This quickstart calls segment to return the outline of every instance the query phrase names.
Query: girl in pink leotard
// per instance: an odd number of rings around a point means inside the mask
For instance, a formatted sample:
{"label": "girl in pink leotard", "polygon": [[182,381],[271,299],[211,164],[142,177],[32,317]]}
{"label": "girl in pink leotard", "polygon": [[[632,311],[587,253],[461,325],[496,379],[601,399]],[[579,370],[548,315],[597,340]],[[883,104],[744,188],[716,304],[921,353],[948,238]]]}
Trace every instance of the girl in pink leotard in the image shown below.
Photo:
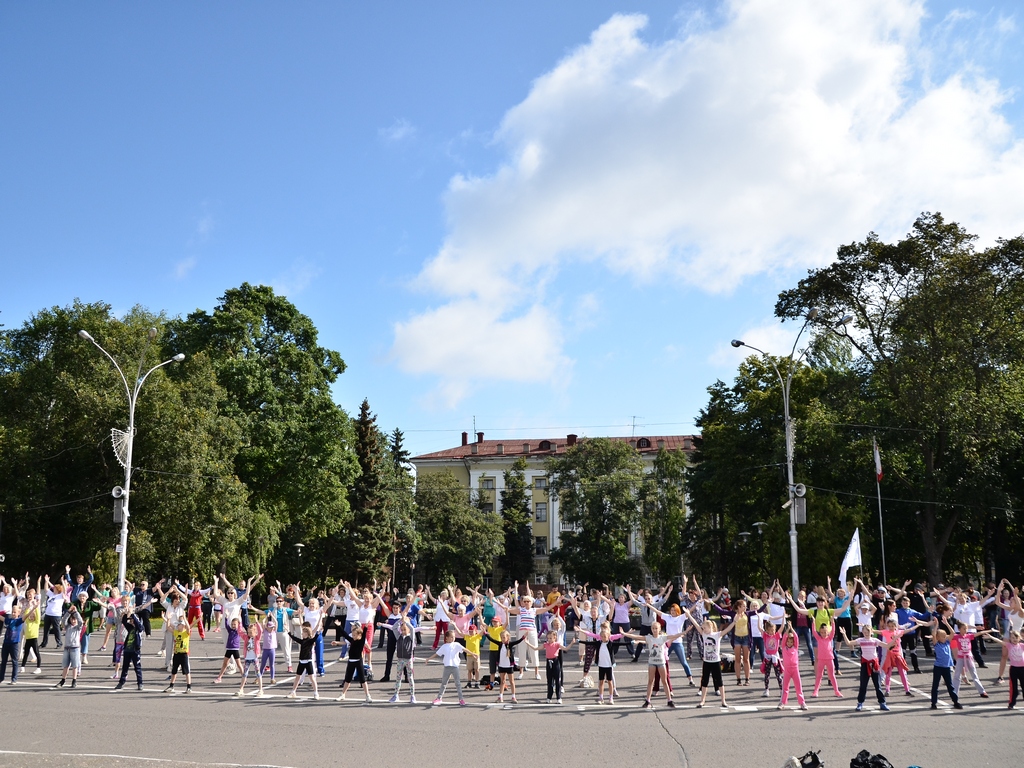
{"label": "girl in pink leotard", "polygon": [[802,684],[799,671],[799,640],[793,628],[791,623],[787,622],[781,647],[783,675],[782,682],[782,695],[778,710],[786,707],[791,683],[795,685],[798,703],[801,710],[807,709],[803,693]]}
{"label": "girl in pink leotard", "polygon": [[815,682],[812,697],[818,697],[823,674],[827,670],[836,698],[842,698],[843,696],[839,689],[835,672],[833,647],[836,628],[834,616],[828,625],[819,625],[814,633],[817,644],[818,651],[815,661]]}

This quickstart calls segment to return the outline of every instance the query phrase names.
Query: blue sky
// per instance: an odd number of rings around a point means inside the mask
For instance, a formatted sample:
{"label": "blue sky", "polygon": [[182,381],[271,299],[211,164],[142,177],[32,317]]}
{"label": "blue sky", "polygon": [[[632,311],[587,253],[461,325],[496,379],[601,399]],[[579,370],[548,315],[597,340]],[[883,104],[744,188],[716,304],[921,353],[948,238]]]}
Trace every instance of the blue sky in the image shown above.
{"label": "blue sky", "polygon": [[573,3],[176,3],[6,3],[0,6],[0,322],[16,326],[43,307],[105,299],[120,313],[137,304],[174,314],[212,308],[224,290],[246,281],[271,284],[294,301],[350,366],[334,393],[350,412],[367,396],[384,429],[401,426],[414,453],[448,448],[475,425],[490,438],[565,434],[647,434],[691,432],[709,383],[732,377],[740,355],[727,345],[734,336],[780,352],[794,331],[771,320],[777,293],[832,257],[837,246],[876,231],[885,238],[901,237],[921,210],[939,210],[990,240],[1024,233],[1024,40],[1016,3],[770,0],[678,4],[587,0]]}

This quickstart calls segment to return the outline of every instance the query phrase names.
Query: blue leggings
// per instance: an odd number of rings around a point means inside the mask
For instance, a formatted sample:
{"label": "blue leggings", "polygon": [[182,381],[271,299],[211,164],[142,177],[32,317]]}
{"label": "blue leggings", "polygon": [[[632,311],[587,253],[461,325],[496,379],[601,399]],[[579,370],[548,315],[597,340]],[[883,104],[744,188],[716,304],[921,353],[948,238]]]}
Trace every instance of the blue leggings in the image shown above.
{"label": "blue leggings", "polygon": [[669,645],[668,654],[671,658],[673,652],[682,665],[686,675],[688,678],[692,678],[692,673],[683,651],[683,644],[680,639]]}
{"label": "blue leggings", "polygon": [[322,632],[318,632],[315,638],[316,642],[315,647],[315,657],[317,672],[320,676],[324,676],[325,672],[324,665],[324,641]]}

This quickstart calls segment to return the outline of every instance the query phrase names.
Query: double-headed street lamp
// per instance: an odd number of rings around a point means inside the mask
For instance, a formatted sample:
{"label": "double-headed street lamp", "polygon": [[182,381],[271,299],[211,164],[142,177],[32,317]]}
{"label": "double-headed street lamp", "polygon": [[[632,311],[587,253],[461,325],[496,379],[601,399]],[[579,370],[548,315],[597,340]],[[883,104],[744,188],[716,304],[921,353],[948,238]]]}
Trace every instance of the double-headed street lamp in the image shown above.
{"label": "double-headed street lamp", "polygon": [[130,386],[124,372],[110,353],[106,350],[84,329],[78,332],[79,336],[95,345],[111,362],[121,377],[129,403],[129,419],[127,432],[112,428],[112,440],[116,457],[125,469],[125,479],[123,489],[114,488],[114,495],[123,503],[122,510],[117,587],[123,591],[126,573],[126,558],[128,530],[130,485],[132,470],[132,454],[135,430],[134,421],[137,400],[142,387],[149,375],[154,371],[173,362],[183,362],[185,355],[180,353],[151,368],[143,374],[142,370],[148,348],[158,334],[157,328],[150,328],[146,344],[139,359],[134,386]]}
{"label": "double-headed street lamp", "polygon": [[[788,507],[790,516],[790,540],[792,591],[795,596],[800,590],[799,580],[796,505],[793,500],[804,495],[804,487],[794,484],[793,462],[795,438],[790,410],[790,397],[794,368],[802,361],[807,351],[806,347],[794,358],[799,340],[809,324],[819,316],[819,309],[811,308],[806,315],[804,323],[796,337],[788,357],[789,364],[785,378],[772,357],[762,350],[737,339],[730,341],[733,347],[747,347],[761,354],[776,372],[782,388],[787,470]],[[845,326],[855,318],[848,314],[839,321],[838,325]]]}

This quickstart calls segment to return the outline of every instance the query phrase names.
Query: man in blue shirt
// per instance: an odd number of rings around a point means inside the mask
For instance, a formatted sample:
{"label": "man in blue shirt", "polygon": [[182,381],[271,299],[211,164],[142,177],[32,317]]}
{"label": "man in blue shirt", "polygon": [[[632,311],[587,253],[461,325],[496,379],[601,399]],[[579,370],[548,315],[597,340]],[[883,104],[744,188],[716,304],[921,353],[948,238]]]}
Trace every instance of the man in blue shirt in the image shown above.
{"label": "man in blue shirt", "polygon": [[[924,613],[911,609],[909,596],[904,595],[900,600],[900,605],[896,610],[899,626],[914,625],[914,619],[925,621],[931,618],[931,613]],[[920,673],[919,662],[916,652],[917,633],[916,629],[905,632],[901,639],[901,645],[904,651],[908,652],[913,666],[914,673]]]}

